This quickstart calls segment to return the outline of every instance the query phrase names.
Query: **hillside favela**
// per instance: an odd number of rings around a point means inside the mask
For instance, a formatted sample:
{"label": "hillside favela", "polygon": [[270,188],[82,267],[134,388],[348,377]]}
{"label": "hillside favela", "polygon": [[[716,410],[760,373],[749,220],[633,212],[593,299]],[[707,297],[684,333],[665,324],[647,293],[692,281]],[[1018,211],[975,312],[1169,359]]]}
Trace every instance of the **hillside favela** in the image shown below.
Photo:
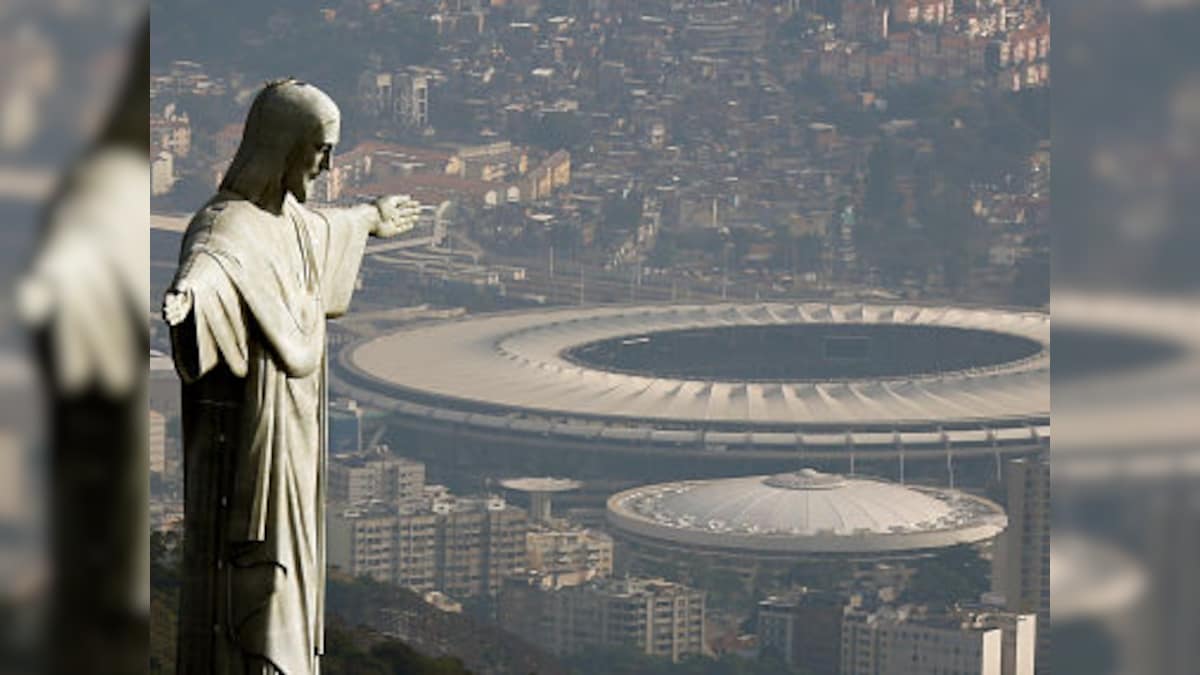
{"label": "hillside favela", "polygon": [[[294,0],[289,2],[155,1],[151,2],[152,307],[171,289],[187,224],[217,191],[241,143],[248,110],[265,83],[291,76],[321,88],[340,108],[340,135],[306,200],[314,208],[354,205],[403,194],[421,205],[411,232],[367,242],[348,312],[327,323],[327,465],[323,474],[325,586],[323,673],[938,675],[1044,675],[1050,672],[1050,254],[1050,12],[1041,0]],[[152,674],[175,673],[184,547],[184,401],[168,325],[156,320],[150,346]]]}

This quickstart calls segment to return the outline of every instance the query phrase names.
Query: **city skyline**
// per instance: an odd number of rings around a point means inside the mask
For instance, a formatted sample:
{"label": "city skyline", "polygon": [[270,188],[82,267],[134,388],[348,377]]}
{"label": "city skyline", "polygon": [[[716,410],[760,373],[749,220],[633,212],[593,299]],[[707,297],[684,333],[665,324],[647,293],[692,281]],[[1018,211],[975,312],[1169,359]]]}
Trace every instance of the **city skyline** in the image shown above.
{"label": "city skyline", "polygon": [[[764,566],[747,554],[736,574],[699,556],[636,553],[606,504],[611,496],[664,480],[795,473],[803,468],[960,492],[1008,506],[1009,457],[1042,457],[1048,448],[1049,15],[1040,2],[887,2],[348,2],[279,11],[267,7],[238,9],[243,31],[206,45],[189,7],[154,7],[165,19],[152,47],[151,115],[153,293],[163,290],[179,227],[219,182],[238,144],[246,98],[281,70],[328,88],[344,115],[342,139],[311,195],[319,206],[346,206],[386,193],[410,193],[424,207],[412,237],[368,246],[353,308],[329,330],[332,401],[329,561],[345,575],[412,589],[429,609],[378,609],[375,629],[478,664],[471,648],[437,643],[425,630],[439,613],[506,628],[582,673],[573,658],[622,645],[668,661],[740,659],[755,668],[805,664],[762,643],[794,629],[764,629],[766,598],[804,589],[831,594],[823,625],[856,643],[860,622],[911,621],[978,651],[974,665],[950,659],[937,668],[1032,675],[1031,629],[1022,628],[1017,665],[1007,621],[1032,621],[991,603],[987,620],[954,613],[1000,588],[995,533],[904,564],[885,558],[834,569],[819,556]],[[642,621],[611,603],[611,584],[680,594],[689,618],[651,639],[587,623],[602,610],[656,636],[655,609]],[[178,532],[177,414],[153,399],[157,526]],[[565,479],[575,486],[549,499],[504,487],[526,477]],[[850,674],[858,657],[826,660]],[[323,47],[325,59],[307,63],[304,54]],[[151,346],[170,351],[159,329]]]}

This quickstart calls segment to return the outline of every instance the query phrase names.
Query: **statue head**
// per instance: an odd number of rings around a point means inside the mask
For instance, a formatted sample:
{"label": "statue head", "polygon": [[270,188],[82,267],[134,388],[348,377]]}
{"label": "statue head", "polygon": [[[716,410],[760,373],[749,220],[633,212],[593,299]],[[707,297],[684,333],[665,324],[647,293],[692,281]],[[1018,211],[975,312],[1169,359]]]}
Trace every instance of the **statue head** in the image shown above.
{"label": "statue head", "polygon": [[292,79],[269,82],[254,99],[247,117],[241,143],[221,185],[221,189],[236,193],[275,213],[281,212],[284,197],[289,192],[300,202],[306,201],[315,179],[320,172],[329,169],[332,148],[338,142],[340,127],[340,113],[332,99],[315,86]]}

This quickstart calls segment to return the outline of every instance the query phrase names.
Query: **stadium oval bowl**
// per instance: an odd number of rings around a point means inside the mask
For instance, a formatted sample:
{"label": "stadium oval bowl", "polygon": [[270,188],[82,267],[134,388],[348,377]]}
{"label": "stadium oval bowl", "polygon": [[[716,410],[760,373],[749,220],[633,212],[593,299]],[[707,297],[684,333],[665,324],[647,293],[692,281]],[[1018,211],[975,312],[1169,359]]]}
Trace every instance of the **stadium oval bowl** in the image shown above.
{"label": "stadium oval bowl", "polygon": [[917,458],[1018,455],[1044,450],[1049,440],[1050,319],[1046,313],[988,308],[867,303],[774,302],[743,304],[608,306],[508,312],[413,326],[341,350],[336,377],[342,392],[390,412],[421,433],[453,433],[457,441],[552,449],[553,453],[597,452],[686,457],[734,456],[744,460],[840,459],[848,455]]}

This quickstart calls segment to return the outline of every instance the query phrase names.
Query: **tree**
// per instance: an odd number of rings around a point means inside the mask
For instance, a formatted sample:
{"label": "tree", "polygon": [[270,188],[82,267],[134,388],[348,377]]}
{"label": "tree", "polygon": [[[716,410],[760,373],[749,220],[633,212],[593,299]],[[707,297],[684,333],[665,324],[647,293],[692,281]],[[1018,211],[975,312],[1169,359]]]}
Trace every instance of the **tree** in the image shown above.
{"label": "tree", "polygon": [[474,134],[478,130],[472,109],[466,105],[461,97],[446,95],[432,96],[429,103],[430,111],[430,118],[440,135],[446,134],[451,135],[466,136]]}
{"label": "tree", "polygon": [[874,225],[893,224],[899,220],[901,199],[896,187],[896,174],[892,148],[889,140],[885,139],[875,143],[868,158],[868,170],[864,209],[864,214]]}
{"label": "tree", "polygon": [[602,219],[605,235],[611,237],[617,233],[626,233],[635,229],[640,224],[643,206],[643,199],[640,192],[631,190],[622,195],[613,195],[606,198],[602,208]]}
{"label": "tree", "polygon": [[1046,305],[1050,299],[1050,263],[1049,256],[1043,253],[1024,257],[1018,261],[1012,292],[1012,300],[1015,304],[1029,306],[1040,307]]}
{"label": "tree", "polygon": [[491,596],[485,595],[476,595],[465,598],[462,602],[463,611],[470,616],[482,622],[493,622],[497,620],[498,606],[495,599]]}
{"label": "tree", "polygon": [[920,562],[907,593],[911,601],[945,607],[960,602],[974,601],[989,588],[990,566],[972,545],[959,545],[944,551],[933,558]]}
{"label": "tree", "polygon": [[150,542],[151,583],[150,632],[150,649],[148,667],[149,675],[163,675],[174,672],[176,645],[177,612],[180,582],[179,571],[180,537],[178,532],[156,532],[151,533]]}
{"label": "tree", "polygon": [[437,50],[436,33],[428,18],[423,12],[412,9],[398,9],[386,13],[383,20],[377,24],[368,24],[375,29],[367,34],[366,42],[374,48],[379,49],[382,62],[389,65],[419,65],[428,64],[433,58]]}
{"label": "tree", "polygon": [[803,39],[807,30],[814,24],[806,12],[798,11],[792,14],[789,18],[779,25],[777,35],[782,40],[791,42],[798,41]]}
{"label": "tree", "polygon": [[569,150],[578,150],[587,140],[587,130],[584,124],[577,114],[573,112],[552,112],[544,114],[530,131],[529,142],[550,152],[564,149]]}
{"label": "tree", "polygon": [[697,655],[684,656],[677,664],[666,658],[649,656],[631,646],[589,647],[569,658],[567,664],[576,675],[609,675],[613,673],[635,673],[645,675],[810,675],[806,672],[793,669],[777,659],[748,659],[732,654],[726,654],[713,658]]}
{"label": "tree", "polygon": [[965,187],[954,181],[935,174],[931,171],[918,172],[918,196],[917,216],[925,227],[925,237],[942,268],[945,285],[952,290],[959,290],[966,284],[970,268],[970,235],[975,218],[970,205],[970,197]]}
{"label": "tree", "polygon": [[810,233],[802,236],[795,240],[795,266],[798,271],[814,271],[819,269],[824,246],[820,235]]}
{"label": "tree", "polygon": [[824,590],[834,590],[852,576],[852,568],[844,564],[825,561],[808,561],[795,564],[788,571],[786,578],[787,586],[803,586],[811,589]]}
{"label": "tree", "polygon": [[660,231],[656,238],[648,261],[650,266],[657,268],[664,269],[672,267],[678,260],[679,245],[677,236],[667,231]]}
{"label": "tree", "polygon": [[403,642],[383,637],[363,628],[352,628],[337,621],[331,621],[326,630],[326,644],[327,652],[321,663],[322,672],[332,675],[391,675],[395,673],[408,673],[432,675],[464,675],[469,672],[459,660],[451,657],[431,657],[421,654]]}
{"label": "tree", "polygon": [[545,0],[542,5],[542,10],[546,15],[553,16],[562,16],[573,15],[577,13],[576,0]]}
{"label": "tree", "polygon": [[704,580],[703,587],[710,592],[710,599],[714,607],[734,608],[744,605],[749,598],[746,585],[737,574],[727,569],[716,569],[709,574],[708,578]]}

